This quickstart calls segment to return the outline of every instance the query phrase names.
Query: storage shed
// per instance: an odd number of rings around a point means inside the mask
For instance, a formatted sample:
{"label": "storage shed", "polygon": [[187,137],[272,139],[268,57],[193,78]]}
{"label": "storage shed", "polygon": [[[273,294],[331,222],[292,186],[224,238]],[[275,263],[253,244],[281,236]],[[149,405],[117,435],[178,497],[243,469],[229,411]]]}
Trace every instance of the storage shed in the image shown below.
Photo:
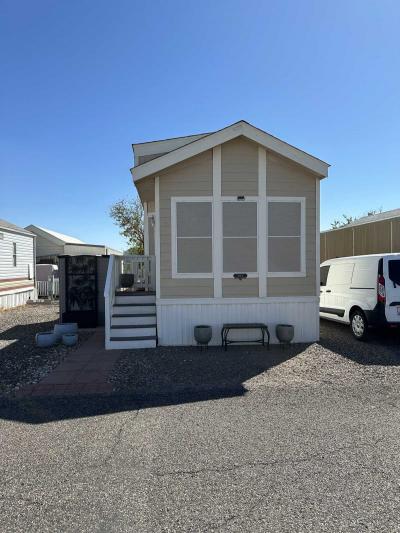
{"label": "storage shed", "polygon": [[365,255],[370,254],[400,252],[400,209],[395,209],[374,215],[363,217],[341,228],[321,232],[320,239],[320,259],[321,263],[327,259],[358,255]]}

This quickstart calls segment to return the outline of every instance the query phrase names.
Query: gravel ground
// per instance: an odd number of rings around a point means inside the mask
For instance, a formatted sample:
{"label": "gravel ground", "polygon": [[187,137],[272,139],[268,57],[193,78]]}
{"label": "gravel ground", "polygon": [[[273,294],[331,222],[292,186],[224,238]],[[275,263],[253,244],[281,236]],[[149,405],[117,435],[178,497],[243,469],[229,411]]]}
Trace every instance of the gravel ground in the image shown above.
{"label": "gravel ground", "polygon": [[47,304],[32,304],[5,311],[0,312],[0,395],[9,395],[19,389],[22,385],[36,383],[54,368],[65,356],[72,349],[76,349],[78,345],[85,340],[91,335],[91,331],[80,332],[79,341],[77,346],[70,348],[60,344],[50,348],[38,348],[35,344],[35,335],[39,332],[51,330],[59,318],[59,308],[58,303],[49,303]]}
{"label": "gravel ground", "polygon": [[294,345],[284,349],[273,344],[269,352],[258,346],[239,346],[231,347],[224,353],[218,346],[202,351],[195,347],[159,347],[153,350],[140,350],[125,352],[114,368],[110,379],[116,391],[141,395],[181,393],[218,389],[253,390],[261,386],[283,387],[301,385],[311,386],[323,383],[340,385],[371,380],[383,383],[400,379],[400,331],[372,331],[369,342],[359,342],[353,338],[348,327],[326,321],[321,321],[321,337],[319,342],[308,345]]}

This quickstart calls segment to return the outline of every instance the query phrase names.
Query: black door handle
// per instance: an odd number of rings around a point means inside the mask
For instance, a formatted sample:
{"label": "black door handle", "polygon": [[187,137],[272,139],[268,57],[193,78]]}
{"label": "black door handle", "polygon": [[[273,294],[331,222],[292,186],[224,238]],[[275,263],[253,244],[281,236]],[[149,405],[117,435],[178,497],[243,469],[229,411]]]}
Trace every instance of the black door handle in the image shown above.
{"label": "black door handle", "polygon": [[331,293],[331,290],[326,290],[326,293]]}

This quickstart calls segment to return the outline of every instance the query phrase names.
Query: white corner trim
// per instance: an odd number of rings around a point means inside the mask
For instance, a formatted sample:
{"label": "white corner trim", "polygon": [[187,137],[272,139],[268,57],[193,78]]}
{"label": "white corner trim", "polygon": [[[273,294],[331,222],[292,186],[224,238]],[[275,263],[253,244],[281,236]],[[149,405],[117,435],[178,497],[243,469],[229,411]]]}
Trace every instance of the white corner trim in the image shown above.
{"label": "white corner trim", "polygon": [[241,121],[185,145],[164,155],[133,168],[131,171],[134,181],[141,179],[149,175],[155,174],[164,169],[196,155],[240,136],[244,136],[266,148],[303,166],[316,173],[321,177],[326,177],[328,174],[328,164],[251,125],[243,121]]}
{"label": "white corner trim", "polygon": [[268,272],[266,277],[306,277],[306,197],[295,197],[267,196],[267,203],[278,202],[296,202],[301,204],[301,214],[300,243],[300,253],[301,251],[300,262],[301,270],[297,272]]}
{"label": "white corner trim", "polygon": [[144,227],[144,255],[149,255],[149,236],[148,221],[148,217],[147,202],[143,202],[143,213],[144,221],[143,219]]}
{"label": "white corner trim", "polygon": [[[315,223],[316,243],[316,247],[315,251],[316,257],[316,296],[319,302],[320,288],[320,184],[319,180],[315,180],[316,185],[315,188],[315,196],[316,214]],[[316,329],[319,339],[320,333],[320,327],[319,312],[316,321]]]}
{"label": "white corner trim", "polygon": [[214,277],[214,298],[222,298],[222,263],[223,259],[222,252],[222,210],[221,193],[222,167],[221,144],[213,148],[213,167],[212,171],[213,189],[213,229],[212,252],[212,257]]}
{"label": "white corner trim", "polygon": [[155,236],[155,245],[156,267],[156,294],[159,298],[161,294],[160,289],[160,279],[161,265],[160,242],[160,203],[159,176],[155,176]]}
{"label": "white corner trim", "polygon": [[[179,273],[177,269],[177,212],[176,214],[177,207],[177,203],[198,202],[207,202],[213,204],[213,200],[212,196],[206,196],[202,197],[198,196],[199,197],[171,197],[171,275],[173,279],[194,279],[213,278],[213,272],[207,273]],[[213,221],[212,224],[212,233],[211,238],[213,243],[214,240],[213,235]],[[213,217],[213,206],[212,208],[211,216]]]}
{"label": "white corner trim", "polygon": [[258,195],[261,200],[258,204],[258,220],[257,224],[258,228],[257,251],[257,266],[259,277],[259,297],[267,297],[267,203],[263,200],[266,196],[266,182],[267,178],[266,171],[267,160],[265,148],[259,146],[258,151]]}

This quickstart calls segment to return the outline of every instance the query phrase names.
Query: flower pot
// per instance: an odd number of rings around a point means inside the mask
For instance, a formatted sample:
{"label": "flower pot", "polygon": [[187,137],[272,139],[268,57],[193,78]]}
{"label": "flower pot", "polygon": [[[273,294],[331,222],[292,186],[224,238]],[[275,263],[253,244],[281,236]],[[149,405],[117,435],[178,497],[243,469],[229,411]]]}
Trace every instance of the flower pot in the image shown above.
{"label": "flower pot", "polygon": [[67,333],[62,335],[62,343],[67,346],[73,346],[77,344],[78,340],[78,334],[76,333]]}
{"label": "flower pot", "polygon": [[54,333],[59,341],[60,340],[61,340],[63,335],[69,333],[77,333],[78,331],[78,327],[77,323],[65,323],[63,324],[56,324],[54,327]]}
{"label": "flower pot", "polygon": [[211,326],[203,325],[198,325],[200,326],[195,326],[194,331],[194,337],[198,345],[208,345],[212,337],[212,330]]}
{"label": "flower pot", "polygon": [[282,324],[278,324],[276,327],[276,335],[279,341],[279,342],[288,344],[293,340],[294,336],[294,326],[290,325]]}
{"label": "flower pot", "polygon": [[49,347],[53,346],[58,341],[57,337],[55,333],[51,331],[46,332],[36,333],[35,340],[37,346],[42,348]]}

